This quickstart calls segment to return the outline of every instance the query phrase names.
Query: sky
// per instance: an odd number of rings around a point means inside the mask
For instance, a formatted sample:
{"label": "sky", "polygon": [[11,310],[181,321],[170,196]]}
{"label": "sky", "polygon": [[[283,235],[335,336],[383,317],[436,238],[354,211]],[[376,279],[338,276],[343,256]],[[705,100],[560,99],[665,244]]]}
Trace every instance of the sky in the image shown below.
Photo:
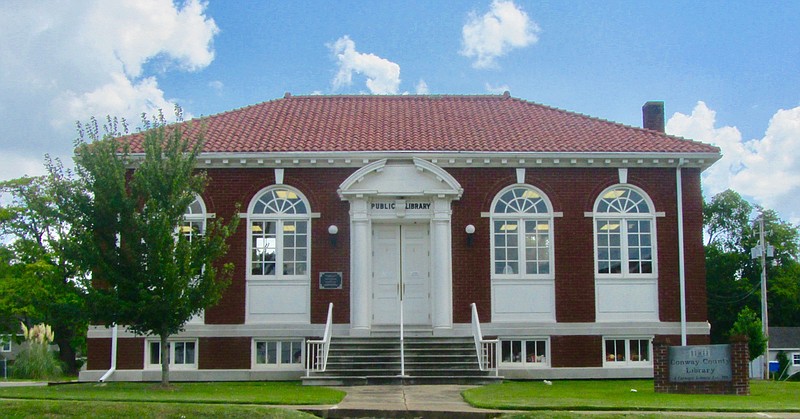
{"label": "sky", "polygon": [[112,115],[138,126],[142,113],[171,112],[178,103],[187,117],[210,115],[282,97],[286,91],[294,95],[381,94],[500,94],[506,91],[521,99],[634,126],[641,126],[641,105],[650,100],[665,101],[667,133],[718,145],[724,157],[703,174],[703,189],[707,198],[730,187],[754,203],[776,210],[786,221],[800,221],[800,1],[628,0],[580,1],[472,0],[364,1],[80,0],[0,1],[0,180],[44,173],[44,154],[70,162],[78,123]]}

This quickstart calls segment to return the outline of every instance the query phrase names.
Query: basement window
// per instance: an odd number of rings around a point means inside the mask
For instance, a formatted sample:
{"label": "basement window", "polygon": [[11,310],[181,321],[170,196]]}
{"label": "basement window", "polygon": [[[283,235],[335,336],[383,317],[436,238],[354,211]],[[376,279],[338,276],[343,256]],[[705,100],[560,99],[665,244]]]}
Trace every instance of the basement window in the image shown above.
{"label": "basement window", "polygon": [[544,338],[539,339],[535,338],[529,339],[509,340],[501,339],[501,364],[506,364],[506,366],[529,367],[543,367],[548,365],[548,340]]}
{"label": "basement window", "polygon": [[651,338],[606,338],[604,341],[604,366],[610,367],[619,366],[633,366],[652,365],[651,352]]}
{"label": "basement window", "polygon": [[[179,341],[169,341],[167,344],[167,356],[170,369],[197,369],[197,342],[194,340],[181,340]],[[148,369],[160,369],[161,363],[161,345],[160,341],[152,340],[146,341],[146,365]]]}
{"label": "basement window", "polygon": [[275,367],[298,368],[303,368],[304,353],[302,340],[254,340],[254,363],[256,367]]}

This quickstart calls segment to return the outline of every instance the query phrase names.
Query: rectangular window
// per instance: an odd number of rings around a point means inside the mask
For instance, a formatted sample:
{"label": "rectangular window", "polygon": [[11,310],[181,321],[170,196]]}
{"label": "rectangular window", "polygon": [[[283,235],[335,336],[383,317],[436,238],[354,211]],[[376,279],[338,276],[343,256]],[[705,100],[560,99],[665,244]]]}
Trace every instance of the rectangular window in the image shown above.
{"label": "rectangular window", "polygon": [[549,221],[525,220],[525,252],[526,274],[550,274],[549,259]]}
{"label": "rectangular window", "polygon": [[259,366],[286,366],[303,367],[303,340],[257,340],[255,343],[255,364]]}
{"label": "rectangular window", "polygon": [[[197,343],[193,340],[188,341],[170,341],[167,345],[167,358],[170,368],[184,369],[197,367],[197,357],[196,353]],[[161,346],[160,341],[147,341],[146,349],[148,358],[147,363],[150,368],[160,368],[161,362],[160,358],[161,354]]]}
{"label": "rectangular window", "polygon": [[275,275],[276,253],[277,243],[276,222],[272,221],[254,221],[251,223],[252,257],[252,264],[251,269],[253,275]]}
{"label": "rectangular window", "polygon": [[653,272],[653,264],[651,239],[650,224],[650,220],[629,220],[627,223],[628,264],[628,273],[637,273],[648,274]]}
{"label": "rectangular window", "polygon": [[647,365],[651,364],[651,347],[649,338],[640,338],[630,339],[621,338],[617,339],[604,339],[604,366],[626,366]]}
{"label": "rectangular window", "polygon": [[4,336],[0,337],[0,352],[11,352],[11,338],[8,336]]}
{"label": "rectangular window", "polygon": [[793,353],[792,356],[792,362],[794,366],[800,366],[800,353]]}
{"label": "rectangular window", "polygon": [[519,366],[547,366],[547,339],[522,339],[520,340],[501,340],[501,363]]}
{"label": "rectangular window", "polygon": [[308,245],[307,221],[284,221],[282,226],[283,252],[283,275],[304,275],[307,270],[306,266]]}
{"label": "rectangular window", "polygon": [[598,274],[617,274],[621,273],[622,260],[621,257],[621,220],[597,220],[597,252]]}
{"label": "rectangular window", "polygon": [[495,274],[506,275],[513,275],[519,273],[519,259],[518,228],[519,226],[517,221],[494,221]]}

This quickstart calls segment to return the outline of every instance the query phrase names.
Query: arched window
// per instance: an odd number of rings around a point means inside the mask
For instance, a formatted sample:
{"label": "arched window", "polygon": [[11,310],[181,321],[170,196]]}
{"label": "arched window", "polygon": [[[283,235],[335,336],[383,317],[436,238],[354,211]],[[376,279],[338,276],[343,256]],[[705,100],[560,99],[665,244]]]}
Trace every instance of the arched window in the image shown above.
{"label": "arched window", "polygon": [[301,277],[308,275],[310,218],[309,208],[304,197],[294,189],[284,186],[265,189],[251,202],[249,213],[249,230],[250,274],[253,279],[271,279]]}
{"label": "arched window", "polygon": [[516,185],[505,189],[498,194],[493,204],[491,217],[492,239],[492,276],[499,279],[532,278],[553,278],[553,238],[552,227],[553,213],[547,197],[540,190],[528,185]]}
{"label": "arched window", "polygon": [[205,233],[207,216],[205,204],[200,196],[196,196],[194,201],[187,207],[182,224],[180,228],[180,233],[184,235],[190,241],[197,236],[201,236]]}
{"label": "arched window", "polygon": [[644,192],[631,186],[617,185],[605,190],[596,201],[594,213],[595,225],[595,251],[596,273],[601,276],[634,277],[651,277],[655,275],[656,263],[655,232],[655,214],[652,203]]}

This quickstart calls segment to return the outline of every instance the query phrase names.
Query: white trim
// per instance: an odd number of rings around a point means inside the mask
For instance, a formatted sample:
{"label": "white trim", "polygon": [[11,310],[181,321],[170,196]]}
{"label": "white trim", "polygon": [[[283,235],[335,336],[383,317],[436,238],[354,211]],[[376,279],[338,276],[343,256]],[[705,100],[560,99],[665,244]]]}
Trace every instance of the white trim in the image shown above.
{"label": "white trim", "polygon": [[[305,339],[298,337],[253,337],[251,340],[251,370],[282,371],[288,370],[295,371],[304,371],[305,349]],[[261,342],[275,342],[280,348],[284,343],[291,342],[299,342],[300,346],[300,362],[283,364],[280,358],[281,353],[279,349],[276,355],[276,364],[266,363],[257,363],[257,344]]]}
{"label": "white trim", "polygon": [[[312,214],[309,200],[300,190],[288,185],[282,184],[266,186],[253,195],[248,206],[248,212],[244,215],[247,230],[246,236],[245,299],[245,324],[282,323],[310,323],[312,240]],[[296,302],[303,305],[302,313],[266,314],[252,314],[250,310],[252,293],[257,289],[253,287],[291,287],[303,294],[303,301]],[[252,275],[253,254],[252,222],[274,222],[276,226],[276,240],[275,275]],[[281,226],[286,222],[306,222],[306,247],[305,272],[301,274],[289,275],[282,275],[283,248],[282,243],[283,232]],[[288,190],[296,194],[305,206],[306,213],[296,214],[259,214],[253,213],[254,207],[261,197],[270,191],[275,189]],[[267,319],[272,315],[275,319]]]}
{"label": "white trim", "polygon": [[[602,341],[601,352],[603,356],[603,368],[620,368],[643,367],[647,366],[652,367],[653,363],[653,335],[649,336],[603,336]],[[630,360],[631,356],[630,351],[630,341],[633,340],[646,340],[648,343],[648,360],[644,361],[634,361]],[[607,359],[606,350],[606,342],[611,340],[616,341],[624,341],[625,357],[625,361],[611,361]]]}
{"label": "white trim", "polygon": [[275,180],[275,184],[280,185],[284,184],[284,169],[282,168],[275,168],[274,171]]}
{"label": "white trim", "polygon": [[[626,184],[616,184],[609,187],[600,192],[595,200],[592,215],[593,221],[594,271],[595,281],[607,279],[625,278],[634,279],[658,279],[658,242],[656,217],[654,213],[655,208],[652,200],[644,190],[634,185]],[[651,255],[651,273],[640,274],[628,272],[628,254],[629,246],[627,242],[627,223],[620,223],[620,256],[621,272],[617,274],[613,273],[599,273],[597,222],[604,220],[646,220],[650,221]],[[597,207],[607,193],[615,188],[625,188],[633,190],[642,196],[648,207],[648,213],[622,213],[598,212]]]}
{"label": "white trim", "polygon": [[686,287],[684,244],[683,204],[682,179],[682,172],[680,166],[676,170],[676,184],[677,206],[678,240],[678,257],[679,279],[680,301],[681,337],[681,345],[686,347],[687,343],[686,321],[687,323]]}
{"label": "white trim", "polygon": [[[199,339],[195,338],[191,338],[169,337],[167,342],[170,349],[169,360],[169,367],[170,371],[177,370],[197,370],[199,361]],[[189,364],[176,364],[174,355],[175,343],[194,343],[194,356],[193,363]],[[161,370],[161,365],[160,356],[155,364],[150,357],[150,343],[157,343],[159,346],[159,356],[163,349],[161,346],[160,338],[156,337],[146,337],[144,340],[144,370]]]}
{"label": "white trim", "polygon": [[[551,341],[550,336],[498,336],[499,344],[499,360],[500,368],[517,369],[542,369],[551,367]],[[527,353],[525,358],[518,362],[513,360],[509,361],[503,361],[503,342],[511,342],[515,341],[521,341],[522,345],[521,350],[525,352],[525,347],[524,343],[530,341],[543,341],[545,345],[545,350],[543,362],[528,362],[529,357]]]}
{"label": "white trim", "polygon": [[627,182],[628,176],[628,169],[626,168],[618,168],[618,175],[619,183],[621,184],[625,184],[629,182]]}
{"label": "white trim", "polygon": [[[198,155],[197,166],[201,168],[213,168],[248,167],[252,168],[279,167],[361,167],[367,162],[388,159],[409,159],[413,157],[422,157],[443,167],[507,167],[510,161],[521,167],[564,167],[562,161],[576,161],[568,167],[676,167],[680,159],[684,159],[684,167],[705,169],[721,158],[721,153],[692,152],[688,153],[672,152],[502,152],[474,152],[452,151],[448,152],[413,150],[402,151],[381,151],[331,152],[325,151],[303,152],[205,152]],[[136,161],[144,158],[144,153],[131,153],[131,167],[135,167]]]}

